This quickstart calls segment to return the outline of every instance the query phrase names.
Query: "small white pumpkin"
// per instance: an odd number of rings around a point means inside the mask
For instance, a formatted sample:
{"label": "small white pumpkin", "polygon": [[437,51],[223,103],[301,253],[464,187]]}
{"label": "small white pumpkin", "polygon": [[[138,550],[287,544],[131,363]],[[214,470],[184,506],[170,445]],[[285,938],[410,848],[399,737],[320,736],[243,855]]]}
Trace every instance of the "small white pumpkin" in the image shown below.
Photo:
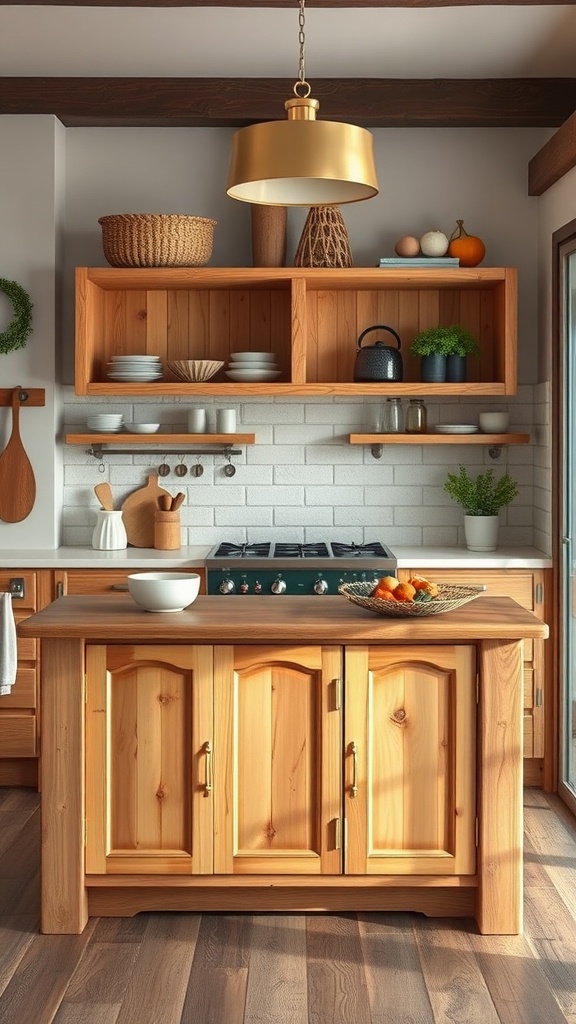
{"label": "small white pumpkin", "polygon": [[443,256],[448,252],[449,240],[445,234],[439,230],[433,230],[424,234],[420,239],[420,247],[423,254],[430,257],[439,257]]}

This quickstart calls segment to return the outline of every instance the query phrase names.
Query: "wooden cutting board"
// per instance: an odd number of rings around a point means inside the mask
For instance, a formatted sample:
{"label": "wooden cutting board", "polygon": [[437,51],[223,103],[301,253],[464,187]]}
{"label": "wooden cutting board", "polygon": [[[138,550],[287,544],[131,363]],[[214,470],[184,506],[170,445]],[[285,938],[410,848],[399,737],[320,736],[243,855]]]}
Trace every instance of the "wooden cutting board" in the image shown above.
{"label": "wooden cutting board", "polygon": [[123,520],[126,531],[128,543],[134,546],[150,548],[154,547],[154,514],[158,507],[158,497],[170,493],[164,489],[158,486],[158,475],[150,474],[146,485],[131,493],[122,504]]}

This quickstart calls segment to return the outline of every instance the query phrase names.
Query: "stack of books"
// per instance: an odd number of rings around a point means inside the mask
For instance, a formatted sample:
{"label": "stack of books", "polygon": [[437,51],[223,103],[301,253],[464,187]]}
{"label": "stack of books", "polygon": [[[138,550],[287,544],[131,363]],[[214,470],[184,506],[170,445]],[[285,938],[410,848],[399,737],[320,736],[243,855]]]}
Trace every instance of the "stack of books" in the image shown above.
{"label": "stack of books", "polygon": [[446,256],[440,257],[403,257],[396,256],[387,258],[381,258],[379,262],[379,267],[458,267],[460,262],[459,258]]}

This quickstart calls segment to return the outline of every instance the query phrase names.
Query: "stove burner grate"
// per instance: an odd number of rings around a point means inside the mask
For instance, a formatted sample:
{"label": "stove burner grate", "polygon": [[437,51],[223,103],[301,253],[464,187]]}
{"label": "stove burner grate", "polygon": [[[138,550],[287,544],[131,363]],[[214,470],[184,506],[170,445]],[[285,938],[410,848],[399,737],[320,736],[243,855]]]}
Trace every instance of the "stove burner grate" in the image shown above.
{"label": "stove burner grate", "polygon": [[380,542],[374,542],[363,544],[345,544],[337,542],[331,542],[333,556],[337,558],[352,557],[364,558],[377,557],[387,557],[389,553]]}
{"label": "stove burner grate", "polygon": [[322,542],[301,544],[299,543],[288,543],[283,542],[275,544],[274,553],[274,557],[303,558],[324,557],[328,558],[330,554],[327,545]]}
{"label": "stove burner grate", "polygon": [[225,542],[219,545],[214,557],[240,558],[265,558],[269,556],[271,548],[270,542],[252,543],[247,543],[238,545]]}

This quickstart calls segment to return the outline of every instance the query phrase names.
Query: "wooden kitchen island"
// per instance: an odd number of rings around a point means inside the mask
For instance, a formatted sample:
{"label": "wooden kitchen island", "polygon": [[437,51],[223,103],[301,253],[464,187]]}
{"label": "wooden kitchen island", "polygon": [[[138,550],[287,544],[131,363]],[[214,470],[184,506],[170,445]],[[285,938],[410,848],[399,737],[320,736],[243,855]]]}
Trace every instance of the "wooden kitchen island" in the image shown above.
{"label": "wooden kitchen island", "polygon": [[181,614],[151,614],[139,609],[127,595],[63,597],[18,625],[19,636],[40,637],[42,673],[41,736],[42,809],[41,930],[46,933],[80,933],[91,915],[130,916],[142,910],[257,911],[413,910],[434,916],[474,917],[481,933],[518,933],[522,926],[522,641],[548,636],[548,626],[511,599],[482,596],[454,612],[408,620],[382,618],[339,597],[201,597]]}

